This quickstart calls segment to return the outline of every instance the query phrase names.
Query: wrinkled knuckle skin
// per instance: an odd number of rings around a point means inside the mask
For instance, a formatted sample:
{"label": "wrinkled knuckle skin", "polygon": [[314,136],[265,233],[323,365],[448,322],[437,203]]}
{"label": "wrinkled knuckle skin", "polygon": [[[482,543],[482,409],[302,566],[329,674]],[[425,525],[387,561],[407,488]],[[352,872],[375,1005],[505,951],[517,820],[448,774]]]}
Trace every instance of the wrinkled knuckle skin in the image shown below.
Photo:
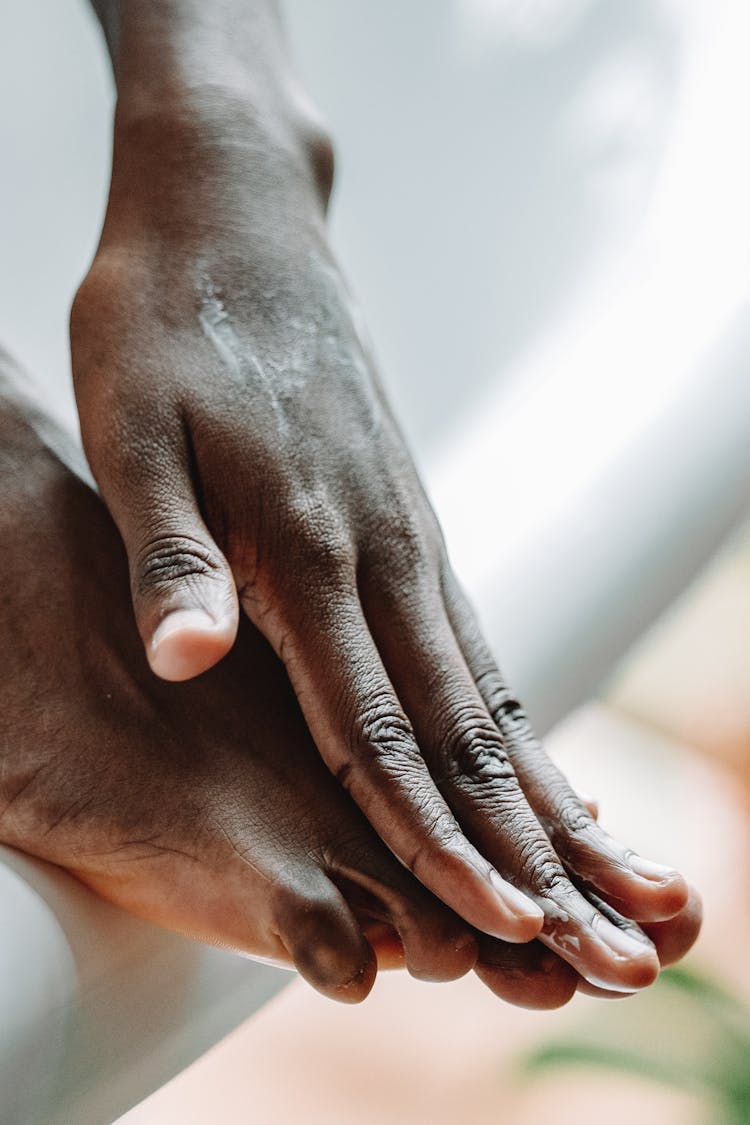
{"label": "wrinkled knuckle skin", "polygon": [[479,784],[515,781],[515,774],[512,764],[493,727],[480,717],[468,715],[463,717],[452,730],[438,751],[439,783],[459,780]]}
{"label": "wrinkled knuckle skin", "polygon": [[475,674],[475,681],[490,712],[494,715],[496,711],[501,712],[506,706],[518,706],[517,702],[513,700],[509,689],[505,683],[499,671],[488,657],[482,661],[483,667]]}
{"label": "wrinkled knuckle skin", "polygon": [[216,552],[203,543],[187,536],[170,535],[151,540],[139,552],[135,561],[133,582],[134,594],[138,597],[149,597],[169,588],[175,583],[187,580],[223,577],[224,567]]}
{"label": "wrinkled knuckle skin", "polygon": [[424,870],[435,862],[436,857],[460,848],[461,831],[457,823],[451,816],[433,808],[431,795],[426,793],[422,800],[416,802],[416,822],[419,827],[419,842],[411,853],[400,856],[408,869],[421,883]]}
{"label": "wrinkled knuckle skin", "polygon": [[349,743],[352,759],[338,771],[339,780],[345,785],[352,767],[355,763],[370,768],[377,768],[387,773],[393,773],[406,767],[421,763],[412,728],[406,716],[394,709],[391,699],[376,699],[370,701],[358,710],[351,724]]}
{"label": "wrinkled knuckle skin", "polygon": [[512,694],[497,670],[493,669],[480,674],[476,680],[477,685],[495,724],[505,739],[512,744],[531,748],[540,745],[521,703]]}
{"label": "wrinkled knuckle skin", "polygon": [[562,865],[554,854],[539,854],[538,849],[533,848],[523,858],[523,868],[526,873],[526,881],[534,892],[546,898],[557,898],[567,894],[569,887],[569,880]]}
{"label": "wrinkled knuckle skin", "polygon": [[570,836],[580,835],[590,829],[595,823],[590,813],[573,795],[562,799],[558,806],[558,813],[557,817],[558,827],[555,834],[561,832]]}

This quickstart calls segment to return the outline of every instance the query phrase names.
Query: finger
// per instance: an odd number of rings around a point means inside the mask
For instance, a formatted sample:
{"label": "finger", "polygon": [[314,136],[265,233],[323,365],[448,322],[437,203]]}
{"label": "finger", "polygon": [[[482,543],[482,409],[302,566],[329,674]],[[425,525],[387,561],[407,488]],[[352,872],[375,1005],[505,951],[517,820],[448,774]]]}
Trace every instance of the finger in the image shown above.
{"label": "finger", "polygon": [[[694,887],[690,887],[688,901],[682,911],[669,920],[653,923],[641,923],[641,928],[655,945],[661,968],[675,964],[687,954],[696,941],[700,931],[703,913],[701,899]],[[594,987],[584,980],[578,980],[578,991],[593,996],[603,998],[621,998],[624,993],[614,993]]]}
{"label": "finger", "polygon": [[420,592],[389,594],[381,590],[376,609],[371,610],[373,632],[397,691],[413,723],[417,739],[440,790],[470,840],[504,876],[534,899],[545,913],[545,924],[540,939],[593,983],[617,989],[646,987],[659,970],[654,950],[644,936],[620,931],[586,900],[573,885],[518,783],[501,736],[487,711],[456,642],[439,599]]}
{"label": "finger", "polygon": [[[263,788],[269,807],[273,807],[272,785],[282,784],[276,803],[280,809],[287,808],[292,795],[297,817],[277,816],[275,829],[283,832],[276,851],[288,862],[291,850],[303,846],[303,855],[313,859],[328,878],[339,888],[372,945],[371,933],[378,935],[374,947],[379,963],[401,963],[417,978],[436,981],[457,979],[473,967],[476,957],[476,939],[472,928],[425,888],[391,853],[343,788],[337,784],[317,752],[280,664],[268,663],[267,643],[248,623],[240,628],[240,640],[223,668],[238,691],[247,693],[247,669],[254,668],[252,694],[265,701],[253,729],[259,733],[272,770]],[[250,808],[257,792],[257,781],[248,794]],[[263,651],[265,664],[259,668],[257,647]],[[219,769],[223,778],[227,777],[226,769]]]}
{"label": "finger", "polygon": [[537,940],[524,945],[511,945],[482,935],[479,940],[479,956],[475,971],[480,980],[496,995],[507,1002],[523,1008],[548,1010],[561,1007],[572,998],[581,979],[572,967]]}
{"label": "finger", "polygon": [[304,612],[269,636],[283,658],[312,735],[325,762],[355,800],[381,838],[419,881],[471,925],[511,941],[527,941],[541,928],[542,912],[496,873],[465,837],[429,775],[409,723],[385,671],[363,617],[356,592],[333,592],[315,584],[306,600]]}
{"label": "finger", "polygon": [[[274,853],[289,863],[291,851],[301,849],[340,890],[369,940],[371,933],[377,934],[376,954],[379,962],[403,964],[415,978],[438,981],[458,979],[473,967],[476,957],[476,939],[472,928],[425,888],[391,853],[350,797],[336,782],[317,752],[281,665],[269,659],[268,644],[246,621],[240,625],[240,639],[222,669],[231,682],[224,704],[231,707],[233,697],[254,696],[259,704],[252,729],[260,740],[258,752],[271,766],[262,789],[269,808],[283,810],[274,819],[273,831],[281,834]],[[257,801],[257,784],[237,779],[230,789],[236,798],[247,784],[247,808]],[[213,753],[212,760],[222,779],[230,776]],[[247,670],[253,669],[252,687],[247,686]],[[298,815],[288,816],[290,800]],[[204,681],[207,690],[213,677]]]}
{"label": "finger", "polygon": [[[554,1009],[567,1003],[576,991],[604,999],[623,998],[630,994],[597,988],[580,977],[570,966],[537,940],[524,946],[512,945],[480,935],[478,960],[474,971],[493,993],[505,1001],[521,1007],[535,1009]],[[690,898],[684,910],[674,918],[662,923],[644,924],[643,928],[654,943],[662,968],[681,959],[693,945],[699,932],[702,913],[700,899],[692,887]]]}
{"label": "finger", "polygon": [[456,980],[475,966],[477,952],[476,937],[471,928],[424,888],[383,846],[367,825],[366,830],[357,840],[349,839],[335,849],[326,869],[328,876],[339,888],[361,923],[372,945],[373,925],[377,943],[373,945],[379,964],[401,964],[417,979],[432,981]]}
{"label": "finger", "polygon": [[655,921],[672,917],[684,907],[688,893],[685,879],[674,870],[645,859],[620,844],[601,828],[560,771],[551,761],[536,738],[521,707],[511,694],[484,641],[473,614],[455,580],[450,578],[446,587],[446,604],[453,630],[487,708],[502,736],[522,788],[561,859],[580,881],[591,885],[629,917]]}
{"label": "finger", "polygon": [[681,960],[689,951],[695,943],[699,935],[703,918],[703,910],[701,898],[696,889],[689,885],[689,895],[687,903],[681,912],[673,918],[662,922],[650,923],[641,923],[641,927],[655,944],[662,968],[667,967]]}
{"label": "finger", "polygon": [[362,922],[363,931],[376,956],[378,971],[406,970],[406,957],[402,943],[398,933],[388,924],[371,920]]}
{"label": "finger", "polygon": [[193,678],[218,662],[234,644],[238,621],[236,586],[229,566],[202,519],[190,474],[188,452],[182,432],[175,430],[171,437],[135,448],[124,439],[121,447],[99,462],[106,467],[100,477],[101,489],[123,537],[128,555],[132,597],[137,624],[151,669],[163,679],[178,681]]}
{"label": "finger", "polygon": [[274,915],[280,939],[300,974],[313,988],[332,999],[348,1003],[360,1003],[369,993],[376,977],[377,967],[375,955],[350,907],[339,890],[317,869],[311,868],[306,874],[304,886],[296,886],[278,895]]}
{"label": "finger", "polygon": [[[309,856],[302,856],[292,843],[287,852],[280,854],[252,837],[239,834],[236,839],[209,814],[187,846],[179,834],[173,839],[166,830],[147,834],[146,838],[117,848],[113,864],[104,850],[92,852],[82,865],[64,865],[101,896],[149,921],[203,942],[239,951],[269,963],[295,967],[310,985],[330,998],[349,1003],[360,1002],[370,991],[376,975],[376,958],[355,915],[338,889]],[[170,794],[164,793],[162,807],[169,808]]]}

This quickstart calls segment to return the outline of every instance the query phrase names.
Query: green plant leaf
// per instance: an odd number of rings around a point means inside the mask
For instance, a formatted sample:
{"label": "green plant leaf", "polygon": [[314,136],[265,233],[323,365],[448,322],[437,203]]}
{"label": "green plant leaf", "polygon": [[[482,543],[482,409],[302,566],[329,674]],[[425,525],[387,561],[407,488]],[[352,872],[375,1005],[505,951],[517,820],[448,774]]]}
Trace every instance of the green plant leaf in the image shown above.
{"label": "green plant leaf", "polygon": [[693,1071],[678,1064],[667,1064],[644,1053],[578,1041],[550,1041],[529,1052],[523,1059],[522,1070],[532,1074],[556,1068],[565,1068],[572,1065],[592,1066],[601,1069],[615,1070],[683,1089],[689,1088],[698,1094],[712,1091],[712,1086]]}
{"label": "green plant leaf", "polygon": [[[553,1069],[581,1066],[626,1073],[645,1080],[653,1081],[708,1100],[726,1125],[748,1125],[750,1121],[750,1008],[715,981],[692,969],[680,967],[666,970],[648,994],[651,1015],[639,1030],[637,1048],[621,1042],[605,1042],[600,1037],[607,1027],[611,1036],[612,1026],[605,1021],[603,1008],[600,1017],[589,1024],[592,1040],[551,1040],[536,1047],[521,1060],[520,1069],[530,1077]],[[676,1011],[691,1035],[683,1043],[679,1037],[664,1039],[670,1024],[655,1018],[661,1008],[674,1021]],[[680,996],[680,1008],[674,1009],[674,1000],[667,1000],[668,991]],[[696,1056],[696,1043],[703,1045]]]}

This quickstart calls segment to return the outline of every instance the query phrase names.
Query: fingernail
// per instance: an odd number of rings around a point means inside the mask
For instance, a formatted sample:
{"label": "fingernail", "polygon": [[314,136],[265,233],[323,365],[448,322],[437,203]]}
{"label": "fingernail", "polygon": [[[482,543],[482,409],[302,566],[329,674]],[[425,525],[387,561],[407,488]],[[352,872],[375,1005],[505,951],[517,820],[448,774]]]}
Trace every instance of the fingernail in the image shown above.
{"label": "fingernail", "polygon": [[151,642],[151,648],[154,654],[169,637],[178,632],[188,631],[195,632],[213,632],[217,626],[217,622],[205,611],[198,609],[174,611],[165,617],[154,632]]}
{"label": "fingernail", "polygon": [[529,918],[539,921],[544,920],[544,913],[538,905],[526,895],[500,876],[495,870],[491,869],[489,875],[490,881],[498,897],[506,908],[519,917],[524,918]]}
{"label": "fingernail", "polygon": [[629,859],[629,863],[634,873],[647,880],[656,882],[665,883],[673,880],[678,877],[678,873],[674,869],[653,862],[633,853]]}

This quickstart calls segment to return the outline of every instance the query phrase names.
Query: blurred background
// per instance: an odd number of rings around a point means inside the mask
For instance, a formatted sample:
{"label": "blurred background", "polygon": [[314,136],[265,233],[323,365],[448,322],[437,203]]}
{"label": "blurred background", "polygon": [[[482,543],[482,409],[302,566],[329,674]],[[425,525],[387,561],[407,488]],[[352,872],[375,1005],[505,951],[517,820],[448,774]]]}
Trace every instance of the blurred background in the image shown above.
{"label": "blurred background", "polygon": [[[603,823],[642,852],[681,867],[706,895],[706,932],[688,965],[721,984],[727,995],[682,980],[617,1005],[578,999],[561,1013],[532,1014],[505,1007],[472,978],[442,988],[384,975],[362,1009],[340,1009],[295,982],[226,1041],[121,1121],[126,1125],[205,1122],[406,1123],[578,1122],[592,1116],[678,1125],[750,1118],[742,1075],[750,1069],[749,971],[744,938],[749,919],[748,761],[750,753],[750,457],[750,279],[749,9],[741,0],[366,0],[288,0],[283,4],[302,73],[334,136],[339,166],[331,220],[334,243],[358,297],[391,395],[436,503],[456,567],[478,606],[492,642],[560,762],[580,788],[601,798]],[[95,246],[106,198],[113,94],[105,51],[84,0],[3,0],[0,36],[0,339],[43,382],[55,410],[72,423],[66,313]],[[559,1044],[607,1044],[626,1072],[567,1062]]]}

